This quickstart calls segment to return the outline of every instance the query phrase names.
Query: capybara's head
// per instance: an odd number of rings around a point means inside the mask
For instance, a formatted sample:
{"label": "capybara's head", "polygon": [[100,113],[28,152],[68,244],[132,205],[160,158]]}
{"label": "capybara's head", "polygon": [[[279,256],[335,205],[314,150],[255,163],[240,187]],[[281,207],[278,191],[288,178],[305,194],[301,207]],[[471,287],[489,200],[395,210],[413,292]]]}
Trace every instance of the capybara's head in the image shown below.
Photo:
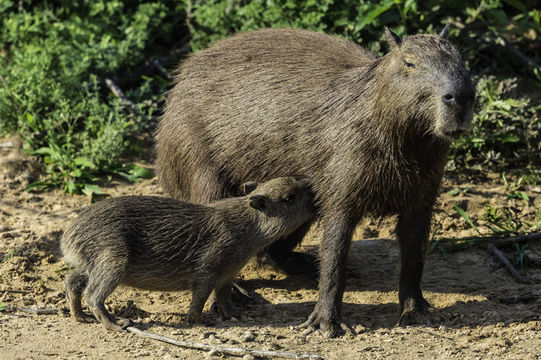
{"label": "capybara's head", "polygon": [[261,212],[262,226],[266,228],[272,228],[272,231],[280,232],[280,236],[284,236],[293,231],[314,216],[314,198],[308,179],[302,179],[298,180],[292,177],[276,178],[260,184],[254,182],[246,183],[243,187],[248,199],[250,206],[257,211]]}
{"label": "capybara's head", "polygon": [[[431,133],[437,137],[448,138],[462,133],[470,128],[473,115],[474,89],[468,72],[457,49],[447,40],[448,24],[439,35],[420,34],[401,39],[390,30],[386,28],[386,36],[390,46],[390,52],[382,58],[385,63],[385,86],[382,90],[386,99],[391,101],[387,106],[404,114],[398,118],[409,119],[407,126],[418,126],[423,131]],[[417,124],[410,124],[412,120],[416,120]]]}

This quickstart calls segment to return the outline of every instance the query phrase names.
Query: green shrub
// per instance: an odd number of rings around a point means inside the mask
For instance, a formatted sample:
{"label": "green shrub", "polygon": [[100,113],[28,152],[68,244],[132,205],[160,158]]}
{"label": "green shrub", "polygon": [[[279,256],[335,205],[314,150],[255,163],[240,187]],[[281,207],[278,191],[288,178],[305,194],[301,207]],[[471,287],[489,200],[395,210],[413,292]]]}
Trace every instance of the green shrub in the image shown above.
{"label": "green shrub", "polygon": [[[471,134],[457,141],[449,169],[501,169],[507,167],[528,165],[534,180],[539,164],[539,105],[528,99],[528,92],[519,94],[507,90],[509,84],[501,79],[518,76],[517,83],[530,82],[529,88],[540,87],[541,76],[525,59],[541,59],[539,36],[541,32],[540,13],[534,0],[461,0],[452,2],[397,0],[372,1],[360,0],[305,0],[236,0],[126,1],[85,0],[73,1],[3,0],[0,5],[0,135],[18,131],[27,141],[30,152],[42,159],[45,171],[43,179],[30,187],[36,190],[60,185],[68,192],[91,192],[95,182],[102,174],[117,174],[131,181],[140,175],[149,176],[147,172],[124,163],[128,153],[139,149],[134,135],[150,130],[158,113],[168,81],[158,76],[139,76],[122,89],[138,108],[137,114],[130,112],[104,85],[104,78],[120,75],[141,65],[150,59],[170,54],[170,50],[189,29],[192,48],[196,51],[233,33],[267,27],[296,27],[331,33],[352,40],[381,54],[385,52],[383,27],[388,26],[400,35],[439,31],[447,22],[452,24],[450,39],[461,47],[466,61],[478,82],[475,125]],[[510,50],[510,46],[523,52],[520,57]]]}
{"label": "green shrub", "polygon": [[[95,182],[98,174],[119,172],[122,167],[118,160],[129,145],[129,135],[141,130],[146,125],[142,122],[158,109],[154,101],[139,109],[147,116],[134,116],[124,109],[119,102],[103,85],[104,77],[116,74],[145,61],[149,56],[169,47],[167,42],[174,39],[173,34],[183,23],[173,16],[185,17],[176,5],[157,1],[151,2],[91,1],[63,2],[59,5],[50,5],[45,1],[26,1],[21,12],[13,1],[6,1],[0,8],[2,23],[0,38],[0,49],[4,49],[0,58],[0,73],[3,81],[0,87],[0,133],[18,132],[27,140],[32,154],[42,157],[47,178],[31,185],[30,189],[47,188],[60,185],[68,192],[81,192],[87,184]],[[136,101],[147,99],[157,100],[156,93],[161,94],[165,89],[165,82],[155,81],[156,88],[151,88],[144,79],[138,79],[140,86],[129,93],[138,95]]]}

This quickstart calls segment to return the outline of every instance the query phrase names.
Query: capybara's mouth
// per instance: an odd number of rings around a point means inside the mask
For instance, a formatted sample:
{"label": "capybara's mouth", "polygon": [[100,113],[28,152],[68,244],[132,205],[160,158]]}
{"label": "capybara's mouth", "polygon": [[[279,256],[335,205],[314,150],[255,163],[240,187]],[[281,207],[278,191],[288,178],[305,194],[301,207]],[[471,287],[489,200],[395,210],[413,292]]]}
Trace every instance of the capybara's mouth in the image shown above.
{"label": "capybara's mouth", "polygon": [[456,129],[454,130],[445,132],[444,134],[449,137],[451,137],[455,138],[460,136],[464,134],[467,131],[464,129]]}

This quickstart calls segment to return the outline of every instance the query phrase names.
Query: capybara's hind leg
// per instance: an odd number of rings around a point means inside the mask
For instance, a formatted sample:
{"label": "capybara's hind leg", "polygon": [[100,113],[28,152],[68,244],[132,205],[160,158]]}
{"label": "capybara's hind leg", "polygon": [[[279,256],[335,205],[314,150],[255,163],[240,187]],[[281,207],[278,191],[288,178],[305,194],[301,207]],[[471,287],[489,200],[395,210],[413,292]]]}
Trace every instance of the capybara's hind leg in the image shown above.
{"label": "capybara's hind leg", "polygon": [[[84,293],[90,308],[97,319],[109,330],[117,330],[115,331],[123,330],[130,322],[125,319],[120,320],[118,324],[111,314],[106,309],[104,304],[105,300],[113,291],[119,283],[119,277],[115,274],[111,272],[105,276],[103,276],[104,271],[90,273],[89,282]],[[100,273],[99,277],[96,273]]]}
{"label": "capybara's hind leg", "polygon": [[232,308],[233,310],[231,295],[232,283],[227,283],[220,288],[215,290],[216,292],[216,300],[218,304],[221,314],[224,319],[230,319],[232,316]]}
{"label": "capybara's hind leg", "polygon": [[74,269],[66,278],[65,285],[66,297],[70,307],[70,311],[75,320],[79,322],[90,322],[93,320],[82,311],[82,305],[81,300],[83,291],[87,285],[88,279],[87,275],[78,272]]}
{"label": "capybara's hind leg", "polygon": [[202,311],[205,303],[212,291],[212,286],[208,281],[204,281],[205,277],[201,277],[201,282],[194,285],[192,291],[192,298],[187,316],[186,323],[191,324],[200,321]]}

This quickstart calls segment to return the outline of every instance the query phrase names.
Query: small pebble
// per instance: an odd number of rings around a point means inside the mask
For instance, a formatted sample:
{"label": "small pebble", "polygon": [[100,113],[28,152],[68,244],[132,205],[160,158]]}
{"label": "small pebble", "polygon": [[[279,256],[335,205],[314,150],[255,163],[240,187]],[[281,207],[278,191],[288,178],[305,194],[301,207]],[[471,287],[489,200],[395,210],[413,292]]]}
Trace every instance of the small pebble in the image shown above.
{"label": "small pebble", "polygon": [[255,336],[254,332],[249,330],[249,331],[244,332],[241,336],[241,338],[240,338],[242,342],[250,342],[254,341],[256,336]]}
{"label": "small pebble", "polygon": [[216,333],[214,332],[205,332],[200,335],[200,339],[206,339],[210,337],[212,335],[214,335],[215,337]]}
{"label": "small pebble", "polygon": [[255,360],[255,357],[254,356],[250,354],[247,354],[243,356],[242,359],[245,360]]}
{"label": "small pebble", "polygon": [[220,352],[214,349],[213,349],[211,350],[206,354],[206,358],[213,358],[219,356]]}

